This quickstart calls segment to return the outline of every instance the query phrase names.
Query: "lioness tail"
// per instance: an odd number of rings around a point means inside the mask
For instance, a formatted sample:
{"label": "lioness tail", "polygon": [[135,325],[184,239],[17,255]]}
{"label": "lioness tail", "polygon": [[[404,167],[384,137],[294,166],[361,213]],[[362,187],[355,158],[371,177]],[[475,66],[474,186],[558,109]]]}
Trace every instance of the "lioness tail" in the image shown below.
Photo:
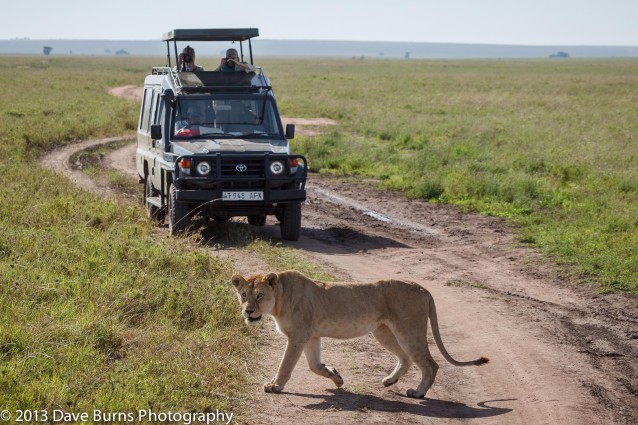
{"label": "lioness tail", "polygon": [[452,358],[447,351],[444,345],[440,335],[435,304],[433,299],[434,298],[430,297],[429,304],[429,316],[431,324],[433,334],[436,344],[444,358],[450,363],[456,366],[477,366],[482,365],[489,362],[489,359],[485,357],[481,357],[475,360],[463,362],[460,362]]}

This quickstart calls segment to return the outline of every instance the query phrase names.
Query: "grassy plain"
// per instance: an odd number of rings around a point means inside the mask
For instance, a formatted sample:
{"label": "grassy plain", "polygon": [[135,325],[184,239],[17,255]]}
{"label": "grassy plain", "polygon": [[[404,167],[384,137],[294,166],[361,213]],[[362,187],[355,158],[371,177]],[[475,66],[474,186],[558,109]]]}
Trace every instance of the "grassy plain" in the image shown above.
{"label": "grassy plain", "polygon": [[[162,58],[2,57],[8,72],[0,73],[0,175],[0,408],[7,409],[57,408],[75,412],[96,409],[114,412],[152,407],[155,411],[233,409],[244,382],[251,350],[231,292],[225,285],[233,266],[187,240],[158,238],[141,207],[108,202],[77,189],[63,178],[40,168],[35,160],[45,151],[84,138],[130,134],[136,126],[139,105],[107,95],[108,88],[142,82],[151,65],[162,64]],[[375,176],[383,186],[437,202],[450,202],[481,213],[506,217],[520,226],[520,240],[543,249],[579,278],[599,283],[602,289],[638,293],[638,178],[637,163],[638,61],[308,61],[272,60],[262,62],[272,79],[282,111],[289,116],[333,118],[340,124],[319,138],[297,137],[294,148],[307,154],[314,171]],[[240,231],[243,245],[279,269],[283,262],[317,275],[322,273],[297,258],[294,251],[263,241],[252,242],[253,235]]]}
{"label": "grassy plain", "polygon": [[340,124],[319,138],[296,138],[296,149],[306,154],[314,171],[348,175],[362,175],[378,178],[382,187],[404,191],[409,196],[458,205],[466,210],[507,218],[519,226],[519,241],[541,248],[577,279],[599,284],[602,291],[620,291],[638,294],[638,108],[638,60],[412,61],[365,60],[317,61],[274,61],[265,63],[284,114],[299,117],[325,117],[337,120]]}

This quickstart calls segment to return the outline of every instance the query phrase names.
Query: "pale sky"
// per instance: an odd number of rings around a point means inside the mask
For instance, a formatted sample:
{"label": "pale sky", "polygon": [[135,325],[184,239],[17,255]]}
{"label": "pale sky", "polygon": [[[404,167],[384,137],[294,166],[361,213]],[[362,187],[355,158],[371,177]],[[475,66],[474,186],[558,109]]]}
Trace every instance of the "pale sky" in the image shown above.
{"label": "pale sky", "polygon": [[163,33],[176,28],[231,28],[258,27],[261,39],[387,41],[474,43],[529,45],[605,45],[638,46],[638,0],[312,0],[100,0],[3,0],[0,39],[24,38],[49,39],[160,40]]}

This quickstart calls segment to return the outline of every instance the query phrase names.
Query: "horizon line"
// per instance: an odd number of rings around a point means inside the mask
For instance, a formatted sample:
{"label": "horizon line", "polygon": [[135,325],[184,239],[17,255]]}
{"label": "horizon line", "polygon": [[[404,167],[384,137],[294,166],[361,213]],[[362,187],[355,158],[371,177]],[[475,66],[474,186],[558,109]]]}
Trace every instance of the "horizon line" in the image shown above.
{"label": "horizon line", "polygon": [[[382,43],[405,44],[426,44],[449,45],[497,46],[528,47],[631,47],[638,48],[638,44],[571,44],[567,43],[547,44],[530,44],[526,43],[522,44],[510,43],[484,42],[452,42],[430,41],[404,41],[382,40],[361,40],[329,39],[294,39],[272,38],[259,38],[252,41],[272,41],[295,42],[326,42],[349,43]],[[40,42],[53,41],[95,41],[118,42],[132,41],[135,42],[152,42],[165,43],[160,39],[136,39],[132,38],[128,39],[90,38],[35,38],[23,37],[19,38],[0,39],[0,41],[12,41],[16,42],[23,41],[36,41]]]}

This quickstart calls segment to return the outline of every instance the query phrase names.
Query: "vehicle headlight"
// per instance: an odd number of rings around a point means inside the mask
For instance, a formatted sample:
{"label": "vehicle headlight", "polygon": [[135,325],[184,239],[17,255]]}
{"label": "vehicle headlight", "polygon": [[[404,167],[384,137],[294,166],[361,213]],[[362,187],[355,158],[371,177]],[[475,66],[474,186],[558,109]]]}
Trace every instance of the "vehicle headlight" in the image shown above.
{"label": "vehicle headlight", "polygon": [[211,167],[210,163],[206,161],[202,161],[197,164],[196,168],[199,175],[205,176],[209,174],[210,174],[212,168]]}
{"label": "vehicle headlight", "polygon": [[273,161],[270,165],[270,171],[275,175],[279,175],[283,173],[285,169],[284,164],[280,161]]}

